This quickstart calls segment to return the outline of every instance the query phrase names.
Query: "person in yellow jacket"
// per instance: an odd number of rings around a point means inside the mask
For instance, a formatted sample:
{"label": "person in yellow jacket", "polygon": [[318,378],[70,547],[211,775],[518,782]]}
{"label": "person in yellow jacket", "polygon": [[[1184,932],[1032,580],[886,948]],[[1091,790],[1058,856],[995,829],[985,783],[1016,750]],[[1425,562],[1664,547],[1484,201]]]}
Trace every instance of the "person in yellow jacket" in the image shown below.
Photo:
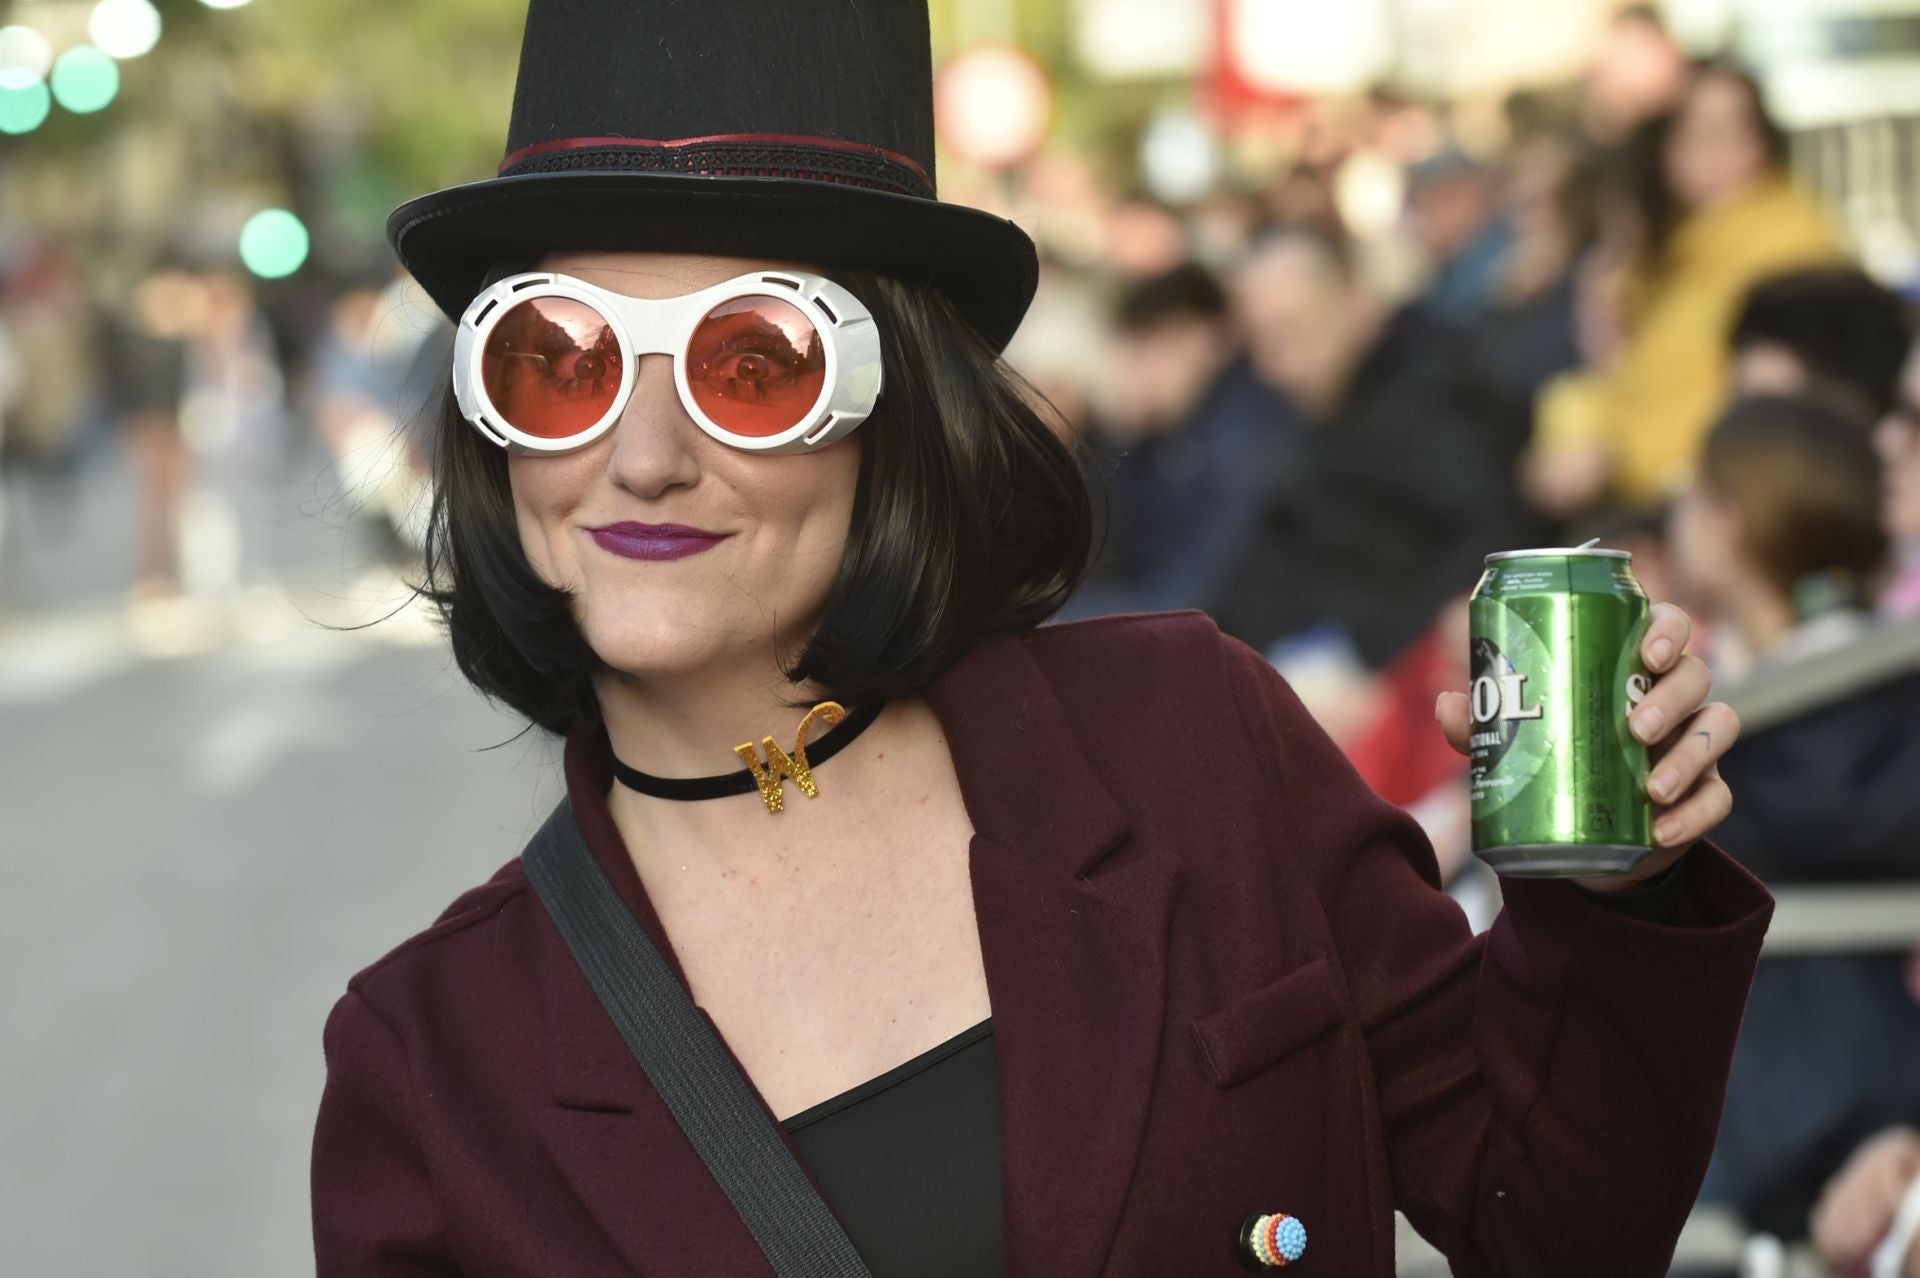
{"label": "person in yellow jacket", "polygon": [[1612,257],[1630,264],[1611,272],[1603,259],[1590,264],[1582,337],[1591,366],[1550,382],[1536,405],[1535,433],[1521,476],[1528,499],[1544,514],[1568,519],[1607,502],[1653,508],[1689,481],[1703,434],[1726,395],[1728,329],[1750,286],[1780,271],[1846,257],[1840,235],[1826,214],[1787,174],[1786,137],[1768,115],[1755,82],[1740,70],[1716,64],[1701,67],[1676,110],[1647,129],[1648,175],[1631,219],[1633,247]]}

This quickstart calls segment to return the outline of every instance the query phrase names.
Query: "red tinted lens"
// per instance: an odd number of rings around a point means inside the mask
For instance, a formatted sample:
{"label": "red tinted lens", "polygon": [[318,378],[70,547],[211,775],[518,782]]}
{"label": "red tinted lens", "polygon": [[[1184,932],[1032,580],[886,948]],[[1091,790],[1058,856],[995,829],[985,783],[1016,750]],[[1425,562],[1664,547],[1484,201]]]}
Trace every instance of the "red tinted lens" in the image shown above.
{"label": "red tinted lens", "polygon": [[806,420],[822,396],[825,378],[824,345],[819,331],[797,306],[772,296],[750,296],[725,301],[702,318],[689,341],[686,359],[686,378],[697,406],[719,427],[746,437],[764,438],[781,433]]}
{"label": "red tinted lens", "polygon": [[602,419],[613,404],[621,386],[622,366],[619,343],[607,320],[592,306],[570,298],[540,297],[514,304],[492,329],[483,351],[481,372],[486,392],[497,413],[519,431],[542,438],[560,439],[584,432]]}

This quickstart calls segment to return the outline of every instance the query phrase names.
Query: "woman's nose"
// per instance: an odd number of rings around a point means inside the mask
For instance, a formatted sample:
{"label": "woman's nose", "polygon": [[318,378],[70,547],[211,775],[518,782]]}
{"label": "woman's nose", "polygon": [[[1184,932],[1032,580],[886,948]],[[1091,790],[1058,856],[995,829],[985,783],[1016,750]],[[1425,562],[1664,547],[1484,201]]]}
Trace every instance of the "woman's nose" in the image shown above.
{"label": "woman's nose", "polygon": [[671,357],[650,355],[638,358],[633,391],[612,433],[613,449],[608,462],[610,478],[641,497],[653,497],[676,486],[692,483],[700,473],[693,445],[699,431],[681,403],[675,384]]}

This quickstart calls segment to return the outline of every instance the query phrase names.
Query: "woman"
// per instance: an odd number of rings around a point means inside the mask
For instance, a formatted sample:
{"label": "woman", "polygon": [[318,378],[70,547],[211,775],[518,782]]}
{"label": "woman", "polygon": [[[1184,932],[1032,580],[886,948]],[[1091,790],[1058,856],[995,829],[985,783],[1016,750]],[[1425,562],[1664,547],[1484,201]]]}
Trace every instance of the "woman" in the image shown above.
{"label": "woman", "polygon": [[[443,422],[433,554],[457,659],[478,687],[567,738],[568,802],[596,860],[699,1004],[876,1275],[1236,1273],[1248,1214],[1292,1218],[1284,1249],[1329,1275],[1389,1275],[1395,1205],[1466,1266],[1529,1273],[1659,1273],[1692,1197],[1769,903],[1762,889],[1698,837],[1729,808],[1712,763],[1738,726],[1684,649],[1685,618],[1664,611],[1646,641],[1658,680],[1636,722],[1664,752],[1662,848],[1629,880],[1513,885],[1509,915],[1478,941],[1442,893],[1418,827],[1370,797],[1271,669],[1195,613],[1034,629],[1070,593],[1088,554],[1088,516],[1072,459],[993,359],[1032,291],[1032,247],[1010,224],[933,200],[927,19],[907,5],[748,9],[534,0],[503,179],[417,200],[394,218],[399,254],[446,310],[469,318],[453,369],[462,409]],[[328,1078],[313,1153],[316,1246],[321,1274],[769,1274],[767,1260],[632,1058],[515,862],[352,982],[327,1025]],[[746,778],[735,743],[764,779],[804,709],[832,695],[855,712],[814,747],[816,799],[787,784],[683,802],[687,778]],[[739,301],[739,277],[788,308]],[[1464,742],[1463,698],[1441,707]],[[572,284],[519,278],[532,263]]]}
{"label": "woman", "polygon": [[[1673,554],[1682,589],[1714,622],[1714,636],[1739,642],[1756,683],[1802,681],[1834,666],[1835,654],[1866,631],[1888,544],[1880,523],[1881,472],[1854,402],[1755,396],[1733,404],[1707,435],[1696,487],[1675,506]],[[1920,1010],[1908,988],[1906,952],[1771,957],[1756,977],[1731,1072],[1721,1134],[1702,1197],[1737,1211],[1749,1225],[1789,1239],[1806,1237],[1817,1194],[1851,1149],[1882,1126],[1920,1115]],[[1724,756],[1724,775],[1742,799],[1718,835],[1728,852],[1770,885],[1915,881],[1920,872],[1911,832],[1920,821],[1920,732],[1920,674],[1908,671],[1850,691],[1747,735]]]}
{"label": "woman", "polygon": [[1708,63],[1696,72],[1677,111],[1646,126],[1624,158],[1623,203],[1607,221],[1604,249],[1589,266],[1585,346],[1592,371],[1558,379],[1542,394],[1525,475],[1528,494],[1544,514],[1568,518],[1607,500],[1639,508],[1656,507],[1689,480],[1697,446],[1726,390],[1726,338],[1743,296],[1757,280],[1794,267],[1841,259],[1839,236],[1826,216],[1789,178],[1786,136],[1767,113],[1759,89],[1749,75],[1729,66]]}

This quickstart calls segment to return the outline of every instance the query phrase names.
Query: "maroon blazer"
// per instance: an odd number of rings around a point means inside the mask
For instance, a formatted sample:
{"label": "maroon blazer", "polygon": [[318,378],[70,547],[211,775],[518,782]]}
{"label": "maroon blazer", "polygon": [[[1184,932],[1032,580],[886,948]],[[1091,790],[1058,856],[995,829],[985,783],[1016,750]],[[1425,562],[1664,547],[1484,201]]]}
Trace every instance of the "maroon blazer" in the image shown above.
{"label": "maroon blazer", "polygon": [[[984,639],[930,688],[974,827],[971,873],[1000,1070],[1007,1274],[1053,1278],[1239,1275],[1235,1231],[1249,1211],[1287,1211],[1308,1229],[1301,1274],[1392,1278],[1392,1212],[1397,1207],[1467,1275],[1633,1278],[1662,1275],[1713,1145],[1726,1071],[1772,901],[1754,879],[1708,845],[1683,859],[1686,904],[1677,923],[1649,923],[1560,882],[1507,882],[1505,912],[1482,938],[1437,886],[1436,861],[1416,824],[1373,797],[1271,667],[1195,613],[1097,621]],[[436,924],[353,978],[324,1032],[329,1074],[312,1152],[315,1234],[320,1275],[770,1275],[771,1269],[618,1037],[515,862],[455,902]],[[604,737],[568,742],[568,792],[594,853],[665,955],[673,956],[610,820]]]}

